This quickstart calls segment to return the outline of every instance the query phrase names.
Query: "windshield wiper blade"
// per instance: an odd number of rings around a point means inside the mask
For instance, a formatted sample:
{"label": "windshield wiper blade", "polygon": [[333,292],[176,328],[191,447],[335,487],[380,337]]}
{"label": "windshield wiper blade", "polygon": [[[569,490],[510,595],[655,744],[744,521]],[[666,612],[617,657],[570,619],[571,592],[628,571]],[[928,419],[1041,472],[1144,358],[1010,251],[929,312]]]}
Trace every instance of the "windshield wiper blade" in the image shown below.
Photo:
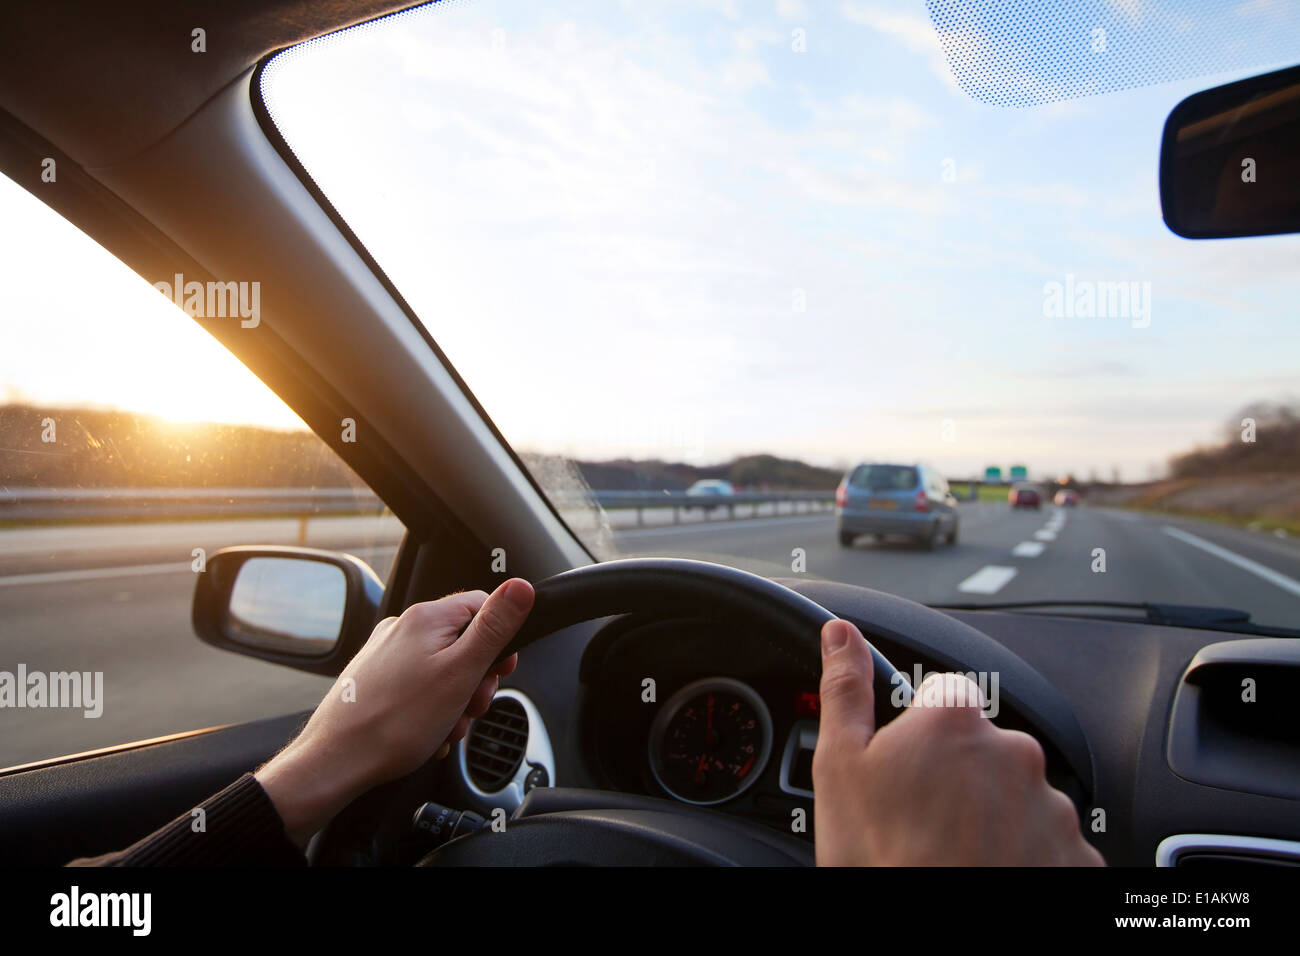
{"label": "windshield wiper blade", "polygon": [[1149,605],[1145,603],[1086,600],[1067,600],[1046,600],[1007,602],[975,602],[931,605],[940,610],[1013,610],[1043,608],[1067,608],[1074,607],[1115,609],[1140,611],[1146,616]]}
{"label": "windshield wiper blade", "polygon": [[1194,627],[1209,627],[1217,625],[1242,624],[1251,624],[1251,614],[1247,611],[1233,608],[1191,605],[1146,603],[1147,616],[1149,623]]}
{"label": "windshield wiper blade", "polygon": [[1148,602],[1121,602],[1067,599],[1012,602],[998,602],[933,605],[939,610],[1018,610],[1040,608],[1100,608],[1141,612],[1146,623],[1160,625],[1296,637],[1300,637],[1300,631],[1287,628],[1260,626],[1251,621],[1251,612],[1235,608]]}

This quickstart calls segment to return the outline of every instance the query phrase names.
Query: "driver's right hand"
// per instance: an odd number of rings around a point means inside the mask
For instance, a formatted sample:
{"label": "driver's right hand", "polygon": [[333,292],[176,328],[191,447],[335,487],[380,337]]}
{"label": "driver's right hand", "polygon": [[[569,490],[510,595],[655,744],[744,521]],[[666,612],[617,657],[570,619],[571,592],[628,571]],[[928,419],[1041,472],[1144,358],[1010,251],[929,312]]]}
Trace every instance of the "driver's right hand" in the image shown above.
{"label": "driver's right hand", "polygon": [[1074,803],[1046,782],[1044,750],[1031,735],[999,728],[984,716],[979,686],[960,674],[932,675],[917,691],[913,705],[880,730],[875,729],[872,657],[860,630],[847,621],[833,620],[823,626],[820,731],[813,763],[816,855],[818,865],[1105,865],[1102,856],[1084,840]]}

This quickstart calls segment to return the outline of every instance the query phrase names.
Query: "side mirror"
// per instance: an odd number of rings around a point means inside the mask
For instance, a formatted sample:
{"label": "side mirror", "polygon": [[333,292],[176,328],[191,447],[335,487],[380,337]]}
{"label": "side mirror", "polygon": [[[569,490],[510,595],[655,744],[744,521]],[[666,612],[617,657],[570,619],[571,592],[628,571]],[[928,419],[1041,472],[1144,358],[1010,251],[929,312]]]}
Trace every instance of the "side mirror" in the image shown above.
{"label": "side mirror", "polygon": [[1194,94],[1175,106],[1165,124],[1160,157],[1160,194],[1164,221],[1173,232],[1186,238],[1226,238],[1300,232],[1300,67],[1293,67]]}
{"label": "side mirror", "polygon": [[347,554],[300,547],[236,547],[219,550],[208,559],[205,570],[197,576],[192,613],[193,626],[199,639],[221,649],[319,674],[336,675],[367,639],[376,622],[384,585],[371,568],[359,559]]}

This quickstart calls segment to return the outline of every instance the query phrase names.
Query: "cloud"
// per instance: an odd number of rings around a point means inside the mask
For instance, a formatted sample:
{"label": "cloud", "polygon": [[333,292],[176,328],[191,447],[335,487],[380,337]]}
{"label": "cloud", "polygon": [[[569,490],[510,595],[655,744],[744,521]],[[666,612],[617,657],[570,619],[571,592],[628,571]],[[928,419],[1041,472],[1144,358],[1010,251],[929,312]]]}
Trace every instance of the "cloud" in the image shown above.
{"label": "cloud", "polygon": [[756,87],[770,85],[771,79],[766,66],[762,60],[752,57],[737,57],[725,63],[719,71],[722,87],[733,92],[747,92]]}
{"label": "cloud", "polygon": [[828,101],[805,96],[801,103],[821,128],[831,130],[842,130],[860,138],[865,132],[874,135],[904,135],[939,125],[937,118],[922,107],[915,100],[899,95],[872,95],[855,91],[834,100]]}
{"label": "cloud", "polygon": [[1008,369],[1005,374],[1017,379],[1032,381],[1045,380],[1110,378],[1135,374],[1138,370],[1132,364],[1111,359],[1088,359],[1084,360],[1044,363],[1033,369],[1017,368]]}
{"label": "cloud", "polygon": [[790,180],[806,197],[825,203],[871,207],[891,207],[927,215],[935,215],[945,207],[945,194],[940,186],[921,186],[909,181],[885,176],[875,171],[856,167],[846,172],[835,172],[807,165],[795,165],[789,171]]}
{"label": "cloud", "polygon": [[850,23],[869,28],[895,41],[911,52],[924,56],[931,72],[949,89],[966,96],[950,70],[944,50],[933,25],[928,17],[873,3],[854,2],[850,1],[840,5],[841,16]]}
{"label": "cloud", "polygon": [[845,2],[841,7],[842,16],[850,22],[869,27],[898,41],[914,52],[931,53],[939,46],[935,30],[928,19],[875,4],[852,2]]}
{"label": "cloud", "polygon": [[743,53],[750,54],[757,52],[760,48],[781,45],[785,44],[786,36],[784,32],[764,27],[748,26],[733,32],[732,40],[737,50]]}
{"label": "cloud", "polygon": [[736,0],[699,0],[700,5],[722,15],[728,19],[735,20],[740,19],[741,15]]}

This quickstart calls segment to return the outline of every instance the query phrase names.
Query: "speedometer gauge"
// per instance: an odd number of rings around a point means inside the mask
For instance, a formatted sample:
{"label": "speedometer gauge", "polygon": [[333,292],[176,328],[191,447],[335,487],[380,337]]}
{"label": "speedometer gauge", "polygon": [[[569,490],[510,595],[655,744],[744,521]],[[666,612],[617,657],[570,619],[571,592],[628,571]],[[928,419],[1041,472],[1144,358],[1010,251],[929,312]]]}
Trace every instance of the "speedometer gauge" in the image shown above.
{"label": "speedometer gauge", "polygon": [[664,705],[651,726],[649,759],[655,778],[667,793],[686,803],[708,805],[724,802],[744,791],[760,777],[770,757],[773,733],[770,714],[762,698],[750,686],[732,679],[719,677],[692,682],[674,694]]}

